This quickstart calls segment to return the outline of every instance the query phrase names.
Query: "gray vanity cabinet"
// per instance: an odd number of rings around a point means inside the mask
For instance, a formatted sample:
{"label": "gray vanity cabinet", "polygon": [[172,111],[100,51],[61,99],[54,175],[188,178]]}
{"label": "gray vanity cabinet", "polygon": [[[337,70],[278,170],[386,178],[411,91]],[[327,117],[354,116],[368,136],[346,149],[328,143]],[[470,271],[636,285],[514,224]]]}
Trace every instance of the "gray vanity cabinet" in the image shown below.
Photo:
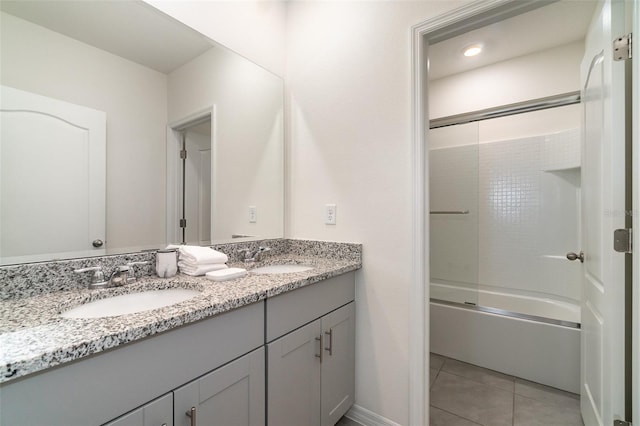
{"label": "gray vanity cabinet", "polygon": [[320,285],[305,287],[267,300],[267,403],[267,425],[272,426],[300,425],[321,426],[334,425],[347,411],[354,402],[355,382],[355,329],[354,274],[350,273],[329,279]]}
{"label": "gray vanity cabinet", "polygon": [[134,411],[123,416],[112,422],[109,422],[106,426],[169,426],[173,425],[173,395],[169,393],[139,408]]}
{"label": "gray vanity cabinet", "polygon": [[[265,365],[264,348],[260,348],[174,391],[174,426],[207,425],[246,426],[261,426],[265,424]],[[192,423],[191,418],[195,413],[196,421]]]}
{"label": "gray vanity cabinet", "polygon": [[[116,420],[118,426],[132,424],[127,422],[140,418],[139,407],[143,407],[143,419],[147,412],[147,403],[165,395],[173,396],[172,392],[189,383],[219,372],[222,378],[226,368],[256,350],[263,353],[264,339],[264,302],[259,302],[180,327],[101,353],[4,384],[0,388],[0,425],[41,426],[99,425]],[[250,379],[263,382],[260,387],[264,388],[264,374]],[[210,385],[211,381],[202,381],[202,386]],[[171,416],[166,426],[171,426],[173,422]]]}
{"label": "gray vanity cabinet", "polygon": [[322,324],[324,351],[321,367],[321,426],[335,425],[354,403],[355,383],[355,302],[351,303],[329,314],[322,318]]}
{"label": "gray vanity cabinet", "polygon": [[208,425],[241,426],[261,426],[265,424],[265,381],[264,348],[262,347],[209,373],[105,425],[106,426],[191,426],[192,408],[196,418],[193,424]]}
{"label": "gray vanity cabinet", "polygon": [[319,406],[320,396],[320,362],[319,358],[320,346],[318,341],[321,331],[321,321],[317,320],[268,344],[268,425],[291,426],[305,425],[312,426],[320,426]]}

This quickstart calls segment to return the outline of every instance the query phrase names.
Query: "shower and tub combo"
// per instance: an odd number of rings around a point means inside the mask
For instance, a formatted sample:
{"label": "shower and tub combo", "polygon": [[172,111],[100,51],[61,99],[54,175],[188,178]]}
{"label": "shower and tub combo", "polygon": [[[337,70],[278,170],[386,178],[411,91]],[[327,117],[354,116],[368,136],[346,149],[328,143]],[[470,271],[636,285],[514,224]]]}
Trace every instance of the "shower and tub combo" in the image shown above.
{"label": "shower and tub combo", "polygon": [[435,353],[575,393],[579,393],[581,269],[580,262],[567,259],[566,253],[580,250],[580,162],[579,95],[571,94],[457,117],[431,121],[429,138],[430,196],[430,349]]}

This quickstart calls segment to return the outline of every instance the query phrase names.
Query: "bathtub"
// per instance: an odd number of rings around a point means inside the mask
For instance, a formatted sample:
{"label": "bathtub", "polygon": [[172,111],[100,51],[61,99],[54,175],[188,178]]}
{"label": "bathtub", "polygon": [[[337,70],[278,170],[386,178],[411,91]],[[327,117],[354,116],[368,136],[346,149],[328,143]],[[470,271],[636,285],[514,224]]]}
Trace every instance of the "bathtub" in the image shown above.
{"label": "bathtub", "polygon": [[530,296],[516,295],[486,290],[468,289],[432,282],[430,290],[430,351],[435,353],[511,375],[571,392],[580,393],[580,306],[569,302]]}

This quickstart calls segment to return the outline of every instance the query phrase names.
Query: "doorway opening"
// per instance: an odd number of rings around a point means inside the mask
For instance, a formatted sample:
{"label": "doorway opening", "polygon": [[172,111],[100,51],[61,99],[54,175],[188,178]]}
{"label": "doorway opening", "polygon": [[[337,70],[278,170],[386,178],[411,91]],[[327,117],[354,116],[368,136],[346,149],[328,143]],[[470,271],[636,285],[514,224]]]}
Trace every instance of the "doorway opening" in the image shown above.
{"label": "doorway opening", "polygon": [[213,190],[215,176],[212,171],[215,144],[213,142],[214,110],[211,108],[189,117],[171,125],[168,129],[168,198],[168,209],[167,228],[168,240],[182,244],[210,245],[213,238],[213,212],[212,205],[214,198]]}
{"label": "doorway opening", "polygon": [[[439,148],[432,145],[436,140],[435,133],[429,130],[429,120],[510,104],[532,99],[583,89],[583,81],[579,71],[573,81],[574,86],[567,90],[562,89],[564,72],[558,72],[551,79],[552,93],[535,94],[545,88],[535,83],[516,84],[519,79],[504,73],[492,81],[489,77],[498,75],[494,69],[484,74],[484,82],[475,88],[469,84],[472,67],[458,70],[452,73],[441,73],[434,55],[441,46],[446,57],[452,61],[462,56],[462,50],[472,44],[488,48],[496,41],[512,42],[520,47],[517,37],[507,36],[483,43],[475,38],[482,28],[497,23],[503,27],[508,26],[507,20],[513,19],[517,20],[530,13],[539,13],[542,9],[567,6],[570,2],[524,2],[498,1],[494,2],[477,2],[426,22],[414,28],[414,172],[414,194],[415,200],[414,229],[417,236],[414,240],[414,280],[411,317],[417,322],[421,317],[427,325],[430,312],[430,291],[423,286],[433,283],[434,272],[443,276],[445,285],[437,289],[447,297],[453,295],[450,291],[454,283],[468,291],[460,301],[468,305],[483,303],[495,294],[483,294],[481,290],[494,293],[500,282],[520,295],[528,297],[544,294],[543,289],[523,287],[519,284],[529,279],[531,265],[526,263],[520,267],[515,266],[518,256],[502,258],[497,266],[485,261],[497,259],[481,255],[483,251],[491,256],[492,251],[505,249],[504,241],[510,232],[500,233],[501,229],[511,230],[510,225],[530,224],[531,212],[524,208],[531,200],[527,199],[527,178],[517,175],[523,171],[523,167],[516,167],[511,175],[492,181],[485,178],[486,188],[480,188],[483,179],[477,175],[483,166],[489,165],[488,149],[495,143],[540,135],[508,135],[514,131],[528,128],[528,124],[516,124],[504,129],[493,130],[481,129],[475,122],[467,133],[476,133],[476,142],[463,144],[471,146],[476,155],[465,159],[476,171],[475,187],[486,191],[476,191],[473,197],[461,197],[464,201],[471,202],[470,206],[431,206],[434,194],[428,189],[434,185],[429,179],[436,168],[432,162],[435,158],[432,151]],[[568,167],[552,166],[540,180],[545,181],[551,175],[562,185],[568,182],[576,186],[581,186],[579,167]],[[571,263],[564,255],[568,252],[579,251],[581,247],[568,247],[563,251],[556,250],[538,254],[525,260],[536,262],[557,262],[559,266],[575,265],[580,269],[576,262]],[[532,26],[520,25],[526,35],[536,42],[540,40],[530,34],[537,26],[557,37],[557,32],[549,29],[558,17],[560,24],[578,21],[575,14],[563,18],[554,14]],[[412,398],[410,409],[410,420],[417,422],[425,416],[417,397],[424,388],[418,381],[410,382]],[[410,352],[412,358],[420,353],[421,347],[428,346],[427,340],[433,342],[433,327],[431,333],[426,328],[414,331]],[[592,22],[599,23],[600,14],[593,15],[594,7],[603,7],[608,11],[617,7],[610,2],[580,2],[586,8],[592,7],[587,13],[586,27],[592,28]],[[518,69],[516,62],[526,63],[526,56],[536,54],[540,49],[527,52],[520,51],[514,58],[500,58],[496,63]],[[469,327],[465,331],[466,340],[458,340],[459,347],[470,352],[481,352],[470,348],[479,337]],[[488,208],[484,209],[484,218],[498,222],[497,233],[491,233],[492,227],[490,223],[479,226],[483,216],[480,199],[482,193],[495,195],[486,199]],[[604,403],[606,417],[620,411],[620,399],[617,393],[612,400]],[[439,179],[444,186],[455,184],[464,172],[455,173],[465,169],[447,168],[453,175]],[[556,46],[545,46],[544,51],[556,49],[565,53],[557,55],[560,59],[567,59],[570,51],[580,51],[569,46]],[[454,148],[446,143],[460,144],[460,136],[443,135],[441,150]],[[521,67],[520,80],[529,72],[537,74],[555,70],[551,68],[546,70],[533,67]],[[504,252],[517,254],[523,241],[530,243],[524,234],[519,242]],[[437,245],[431,239],[431,248],[427,236],[432,235],[436,226],[442,235]],[[454,39],[466,41],[465,45],[458,48],[447,47],[447,42]],[[492,68],[490,61],[477,68],[476,76]],[[522,159],[514,158],[505,162],[508,167],[513,167],[519,160],[528,161],[532,156]],[[504,280],[499,276],[513,272],[518,280]],[[451,272],[468,274],[464,280],[451,276]],[[427,364],[420,365],[412,362],[411,367],[416,373]],[[471,234],[467,237],[456,235],[464,230],[466,225]],[[585,49],[581,49],[576,68],[579,69]],[[438,212],[470,212],[466,214],[438,214]],[[580,206],[575,222],[579,224],[582,211]],[[428,392],[424,390],[425,405],[429,402]],[[492,132],[500,137],[482,138]],[[555,154],[550,156],[548,160],[557,160],[560,156]],[[581,295],[573,294],[570,298],[581,300]],[[540,149],[553,143],[545,140]],[[582,244],[585,238],[581,235],[577,242]],[[423,265],[431,259],[431,268]],[[513,95],[522,96],[518,99],[508,99]],[[467,249],[476,252],[465,256]],[[585,111],[579,111],[579,122]],[[533,275],[538,274],[539,269],[533,268]],[[467,188],[475,185],[472,178]],[[451,191],[443,191],[443,195],[451,195]],[[579,355],[573,363],[580,364]],[[576,139],[582,140],[582,130]],[[434,253],[439,263],[434,265]],[[447,340],[457,340],[451,334]],[[439,86],[432,80],[441,80]],[[455,87],[453,82],[464,83]],[[492,105],[486,105],[487,100],[491,100]],[[427,214],[436,210],[435,216]],[[625,416],[623,407],[620,418]],[[546,196],[538,192],[538,198]],[[474,208],[476,216],[470,215]],[[447,227],[451,227],[450,232],[445,232]],[[606,399],[610,396],[597,395]],[[501,94],[503,100],[496,100]],[[583,205],[578,199],[577,206]],[[462,111],[456,109],[463,105]],[[519,241],[517,237],[510,241]],[[552,208],[559,205],[552,203]],[[453,67],[457,64],[446,64]],[[586,33],[583,28],[582,37]]]}

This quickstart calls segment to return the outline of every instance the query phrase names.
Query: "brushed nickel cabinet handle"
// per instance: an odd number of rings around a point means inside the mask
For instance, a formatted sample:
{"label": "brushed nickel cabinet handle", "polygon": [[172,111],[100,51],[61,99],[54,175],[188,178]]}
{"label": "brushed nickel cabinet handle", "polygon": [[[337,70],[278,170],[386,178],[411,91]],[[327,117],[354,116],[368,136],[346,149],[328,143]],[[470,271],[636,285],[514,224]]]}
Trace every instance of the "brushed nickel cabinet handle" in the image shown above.
{"label": "brushed nickel cabinet handle", "polygon": [[329,336],[329,347],[324,349],[329,352],[329,355],[332,356],[332,354],[333,342],[332,344],[333,338],[332,329],[329,329],[329,331],[324,333],[324,334]]}
{"label": "brushed nickel cabinet handle", "polygon": [[322,334],[321,333],[320,337],[316,337],[315,340],[319,342],[319,354],[315,354],[315,357],[320,358],[320,363],[322,363],[324,359],[324,350],[323,352],[324,344],[324,335]]}
{"label": "brushed nickel cabinet handle", "polygon": [[190,426],[196,426],[196,407],[191,407],[190,411],[187,411],[186,414],[190,419]]}

